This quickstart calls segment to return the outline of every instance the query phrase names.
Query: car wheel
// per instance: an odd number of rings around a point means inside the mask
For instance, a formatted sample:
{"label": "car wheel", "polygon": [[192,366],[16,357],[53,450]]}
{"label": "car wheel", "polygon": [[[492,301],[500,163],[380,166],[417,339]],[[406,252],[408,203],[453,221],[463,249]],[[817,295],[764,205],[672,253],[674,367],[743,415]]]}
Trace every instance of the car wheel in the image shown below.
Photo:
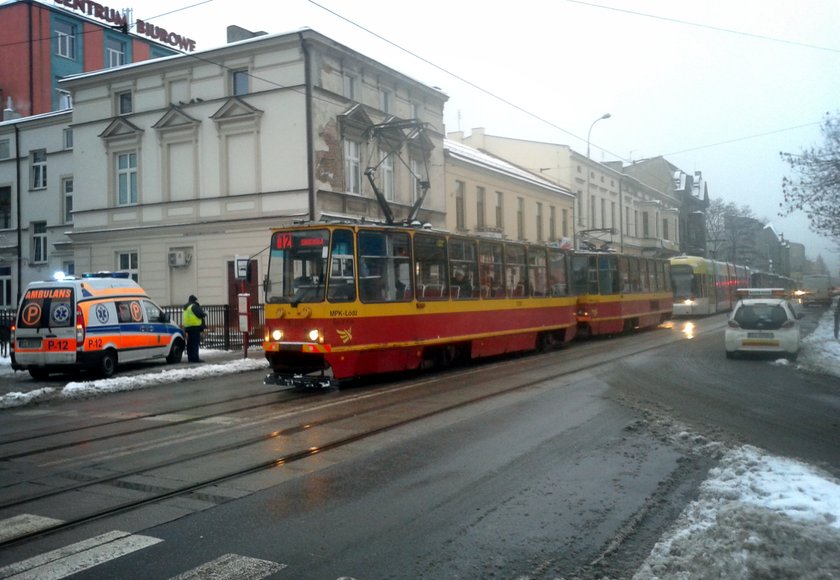
{"label": "car wheel", "polygon": [[112,350],[107,350],[102,356],[99,361],[97,369],[99,375],[104,378],[110,378],[115,374],[117,365],[117,358],[116,353]]}
{"label": "car wheel", "polygon": [[184,343],[180,340],[176,340],[173,344],[169,353],[166,358],[166,362],[170,364],[176,364],[181,362],[184,350]]}

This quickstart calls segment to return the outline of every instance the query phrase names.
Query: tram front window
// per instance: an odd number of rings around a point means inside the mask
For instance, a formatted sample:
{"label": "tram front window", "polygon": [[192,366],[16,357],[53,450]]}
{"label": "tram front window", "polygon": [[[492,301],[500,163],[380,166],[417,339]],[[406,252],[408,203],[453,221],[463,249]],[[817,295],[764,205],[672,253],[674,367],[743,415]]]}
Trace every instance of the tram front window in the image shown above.
{"label": "tram front window", "polygon": [[673,289],[673,295],[675,300],[684,300],[697,298],[700,295],[695,291],[697,290],[694,286],[694,278],[692,268],[680,265],[675,265],[671,267],[671,278]]}
{"label": "tram front window", "polygon": [[266,301],[270,303],[289,303],[293,304],[319,302],[325,299],[326,277],[329,242],[329,231],[325,229],[276,232],[272,238],[267,277],[265,287]]}

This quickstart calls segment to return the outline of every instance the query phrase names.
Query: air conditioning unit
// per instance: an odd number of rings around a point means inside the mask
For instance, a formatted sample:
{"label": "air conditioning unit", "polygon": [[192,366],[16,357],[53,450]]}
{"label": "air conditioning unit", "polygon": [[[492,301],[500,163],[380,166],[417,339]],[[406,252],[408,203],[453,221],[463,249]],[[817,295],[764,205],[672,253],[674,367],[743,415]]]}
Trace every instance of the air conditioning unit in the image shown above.
{"label": "air conditioning unit", "polygon": [[188,262],[188,258],[186,253],[180,249],[175,251],[170,251],[168,254],[168,263],[170,267],[182,267],[187,266]]}

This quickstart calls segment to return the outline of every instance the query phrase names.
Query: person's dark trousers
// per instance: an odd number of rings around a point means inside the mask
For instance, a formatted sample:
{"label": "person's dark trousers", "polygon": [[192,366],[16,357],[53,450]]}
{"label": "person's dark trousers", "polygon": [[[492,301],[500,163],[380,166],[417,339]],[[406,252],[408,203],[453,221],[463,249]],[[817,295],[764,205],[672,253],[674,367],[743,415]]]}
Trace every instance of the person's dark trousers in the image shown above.
{"label": "person's dark trousers", "polygon": [[199,355],[199,348],[201,337],[201,332],[199,328],[186,328],[187,342],[187,354],[188,362],[200,362]]}

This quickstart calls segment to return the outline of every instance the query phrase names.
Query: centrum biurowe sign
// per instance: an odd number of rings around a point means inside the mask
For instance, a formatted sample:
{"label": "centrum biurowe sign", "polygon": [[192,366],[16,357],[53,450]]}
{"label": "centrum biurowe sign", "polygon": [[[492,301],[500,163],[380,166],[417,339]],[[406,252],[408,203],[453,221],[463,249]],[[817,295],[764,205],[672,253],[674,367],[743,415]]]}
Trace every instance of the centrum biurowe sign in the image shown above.
{"label": "centrum biurowe sign", "polygon": [[[125,15],[119,10],[111,8],[90,0],[54,0],[56,4],[81,12],[89,16],[106,21],[115,26],[127,26]],[[136,33],[185,51],[195,51],[195,41],[142,20],[135,19]]]}

